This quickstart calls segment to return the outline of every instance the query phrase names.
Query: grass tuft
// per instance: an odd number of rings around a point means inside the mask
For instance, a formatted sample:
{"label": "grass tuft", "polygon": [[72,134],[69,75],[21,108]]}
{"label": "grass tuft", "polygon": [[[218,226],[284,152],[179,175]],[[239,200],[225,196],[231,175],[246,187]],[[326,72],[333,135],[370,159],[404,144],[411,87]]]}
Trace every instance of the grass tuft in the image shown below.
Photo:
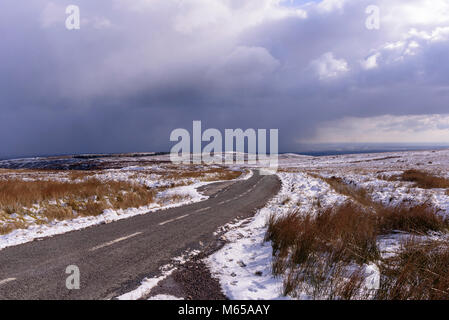
{"label": "grass tuft", "polygon": [[448,273],[449,259],[449,243],[435,240],[426,241],[424,242],[412,239],[403,243],[399,254],[386,260],[382,265],[381,270],[382,274],[381,285],[376,295],[376,299],[383,300],[449,300],[449,277]]}
{"label": "grass tuft", "polygon": [[284,295],[294,295],[298,292],[305,291],[315,297],[325,296],[343,299],[349,299],[358,294],[363,283],[360,268],[348,272],[348,266],[353,265],[359,265],[379,259],[380,254],[376,244],[376,218],[362,209],[352,204],[346,204],[335,209],[326,209],[315,217],[311,215],[302,215],[295,211],[281,217],[270,216],[268,223],[268,228],[265,239],[272,242],[273,252],[273,273],[277,276],[287,274],[284,279]]}
{"label": "grass tuft", "polygon": [[428,172],[420,170],[411,169],[403,172],[402,174],[393,176],[388,178],[383,178],[390,181],[398,181],[413,182],[415,186],[424,189],[445,188],[449,188],[449,179],[443,177],[439,177]]}

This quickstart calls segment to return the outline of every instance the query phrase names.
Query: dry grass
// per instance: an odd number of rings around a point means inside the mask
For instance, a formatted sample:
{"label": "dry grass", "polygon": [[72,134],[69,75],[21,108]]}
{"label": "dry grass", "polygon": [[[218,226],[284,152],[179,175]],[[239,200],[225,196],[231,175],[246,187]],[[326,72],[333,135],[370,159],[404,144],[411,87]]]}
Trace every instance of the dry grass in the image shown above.
{"label": "dry grass", "polygon": [[326,296],[347,299],[353,298],[359,291],[362,281],[360,269],[354,270],[348,273],[348,265],[361,264],[379,259],[380,255],[376,243],[377,235],[375,217],[350,203],[332,210],[328,208],[315,217],[294,212],[280,218],[270,217],[266,239],[272,241],[273,251],[273,273],[278,276],[287,273],[284,282],[284,295],[290,294],[294,296],[298,291],[306,291],[314,297]]}
{"label": "dry grass", "polygon": [[405,205],[403,205],[393,208],[381,208],[376,211],[377,221],[377,226],[379,234],[388,234],[397,231],[401,231],[416,234],[425,234],[430,231],[443,232],[449,230],[449,221],[438,215],[430,204],[425,203],[420,205],[410,207]]}
{"label": "dry grass", "polygon": [[98,173],[97,171],[86,171],[72,170],[68,172],[68,178],[72,181],[79,180],[83,180],[87,178],[89,178]]}
{"label": "dry grass", "polygon": [[332,263],[327,256],[322,256],[314,255],[307,262],[287,271],[284,280],[283,294],[295,297],[300,297],[299,293],[304,294],[314,299],[325,299],[332,300],[337,299],[342,300],[361,299],[369,296],[369,292],[363,292],[364,277],[362,267],[347,264],[342,262]]}
{"label": "dry grass", "polygon": [[27,225],[24,222],[20,221],[14,221],[4,225],[0,225],[0,235],[5,234],[7,234],[17,229],[26,228]]}
{"label": "dry grass", "polygon": [[[135,173],[135,176],[128,181],[102,181],[93,176],[101,175],[103,171],[76,171],[24,170],[0,170],[0,234],[5,234],[19,228],[27,228],[27,222],[20,218],[26,215],[36,218],[35,223],[43,223],[54,220],[65,220],[80,216],[96,216],[103,213],[104,209],[124,209],[141,207],[156,202],[155,197],[157,193],[168,189],[187,185],[193,182],[188,179],[193,179],[202,181],[229,180],[238,178],[243,172],[233,170],[223,167],[211,167],[191,166],[183,167],[168,165],[155,170],[149,168]],[[149,188],[142,184],[132,181],[151,174],[157,174],[165,182],[169,182],[163,187]],[[165,203],[186,200],[183,195],[173,195],[160,200]],[[33,216],[33,207],[40,211]],[[15,212],[19,217],[11,218]]]}
{"label": "dry grass", "polygon": [[376,202],[371,199],[369,190],[358,187],[354,184],[348,184],[342,179],[337,177],[325,178],[315,175],[314,177],[322,179],[330,185],[336,192],[346,196],[360,205],[364,207],[374,215],[376,216],[377,232],[380,234],[387,234],[396,231],[400,231],[418,234],[422,234],[431,231],[447,231],[449,228],[449,221],[444,219],[438,215],[435,208],[428,202],[417,205],[413,205],[402,203],[395,207],[386,207],[381,204]]}
{"label": "dry grass", "polygon": [[36,203],[54,200],[66,197],[70,195],[77,197],[85,197],[95,195],[99,192],[104,191],[104,184],[97,180],[91,180],[80,183],[73,183],[54,181],[24,181],[17,179],[8,179],[6,180],[0,180],[0,208],[7,212],[12,211],[19,211],[24,207],[29,207]]}
{"label": "dry grass", "polygon": [[438,241],[423,241],[409,240],[402,244],[402,249],[398,255],[388,259],[383,263],[381,268],[382,276],[381,286],[377,293],[376,298],[384,300],[449,300],[449,276],[448,272],[449,260],[449,243]]}
{"label": "dry grass", "polygon": [[423,171],[419,170],[412,169],[406,171],[399,175],[391,176],[393,177],[386,178],[386,180],[393,181],[398,181],[413,182],[415,187],[418,187],[424,189],[445,188],[449,188],[449,179],[441,177],[436,176],[428,172]]}
{"label": "dry grass", "polygon": [[103,182],[96,179],[89,179],[78,183],[74,183],[55,181],[25,181],[14,179],[7,180],[0,180],[0,209],[8,213],[19,212],[25,207],[30,207],[37,203],[45,203],[53,201],[62,200],[74,201],[95,198],[102,198],[109,197],[111,201],[119,204],[125,202],[124,206],[152,201],[153,191],[144,186],[126,182],[122,182],[113,181]]}
{"label": "dry grass", "polygon": [[201,169],[196,169],[192,168],[188,170],[179,170],[162,175],[164,179],[171,180],[196,179],[199,179],[203,181],[228,180],[232,180],[237,178],[241,176],[242,172],[240,171],[230,170],[226,168],[222,167],[213,167],[215,168]]}
{"label": "dry grass", "polygon": [[[273,273],[277,276],[284,276],[284,294],[295,297],[300,293],[305,293],[315,298],[340,299],[359,299],[366,298],[387,299],[449,299],[449,278],[447,271],[449,264],[449,244],[441,241],[407,241],[397,255],[385,260],[380,254],[377,242],[378,236],[400,232],[411,234],[425,235],[431,232],[447,232],[449,228],[449,221],[438,214],[437,209],[428,201],[418,205],[404,202],[395,207],[386,207],[372,200],[371,191],[360,187],[356,183],[337,177],[324,178],[315,173],[309,173],[312,177],[321,179],[328,183],[336,192],[348,197],[348,201],[344,204],[332,209],[321,208],[317,203],[319,214],[315,216],[308,214],[304,215],[294,212],[278,218],[271,216],[268,222],[268,230],[265,238],[273,243]],[[449,188],[449,182],[445,179],[415,170],[410,170],[395,179],[414,182],[417,187],[426,188]],[[380,289],[374,292],[365,292],[364,287],[363,265],[367,263],[374,263],[379,266],[382,275]]]}
{"label": "dry grass", "polygon": [[43,209],[42,215],[50,220],[59,220],[59,221],[72,218],[75,216],[71,207],[65,207],[54,205],[46,205],[44,211]]}
{"label": "dry grass", "polygon": [[[270,217],[266,239],[272,241],[273,253],[280,258],[289,256],[294,266],[306,261],[312,253],[319,252],[329,253],[334,261],[356,262],[363,263],[377,258],[376,240],[375,217],[365,212],[361,209],[351,204],[346,204],[335,209],[326,209],[315,217],[294,212],[280,218]],[[279,273],[283,272],[286,268],[280,268]]]}
{"label": "dry grass", "polygon": [[[449,227],[449,222],[438,216],[431,207],[426,204],[411,208],[404,208],[372,210],[352,202],[349,202],[332,209],[323,209],[317,216],[305,215],[294,212],[278,218],[271,216],[268,222],[268,228],[265,240],[271,240],[273,249],[273,272],[276,276],[284,275],[284,294],[294,296],[299,292],[306,292],[315,298],[324,296],[330,299],[359,299],[363,283],[362,265],[368,263],[379,263],[381,257],[377,244],[377,240],[380,235],[389,234],[398,230],[411,233],[422,234],[432,231],[447,231]],[[393,277],[383,286],[393,286],[392,281],[399,281],[394,270],[390,270],[388,277]],[[400,274],[407,271],[401,269]]]}
{"label": "dry grass", "polygon": [[[74,183],[55,181],[26,181],[15,179],[0,180],[0,212],[6,218],[14,213],[21,215],[27,214],[32,215],[30,208],[39,203],[41,209],[38,216],[50,220],[64,220],[73,218],[77,216],[95,216],[100,214],[107,208],[123,209],[147,205],[153,202],[156,190],[140,185],[127,182],[119,182],[113,181],[103,182],[96,179],[90,179],[80,182]],[[8,233],[15,229],[27,227],[25,223],[4,219],[5,223],[0,230],[1,234]]]}
{"label": "dry grass", "polygon": [[312,175],[313,177],[324,180],[327,183],[338,193],[346,196],[353,199],[358,203],[366,207],[375,207],[378,205],[370,199],[368,190],[362,188],[358,188],[354,185],[351,185],[347,183],[341,178],[333,176],[329,178],[325,178],[318,175]]}

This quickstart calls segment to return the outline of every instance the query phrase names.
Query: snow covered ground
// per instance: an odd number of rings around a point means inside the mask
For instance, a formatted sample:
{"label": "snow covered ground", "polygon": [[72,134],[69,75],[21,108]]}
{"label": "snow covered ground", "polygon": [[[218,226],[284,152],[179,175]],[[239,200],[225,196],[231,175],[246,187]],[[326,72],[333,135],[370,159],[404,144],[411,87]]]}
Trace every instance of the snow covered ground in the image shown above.
{"label": "snow covered ground", "polygon": [[[363,188],[373,201],[388,207],[393,207],[406,203],[410,205],[428,202],[442,217],[449,218],[449,194],[446,189],[422,189],[409,182],[384,180],[381,176],[391,176],[400,174],[406,170],[412,169],[423,170],[437,176],[448,177],[449,159],[449,150],[438,151],[402,152],[379,154],[364,154],[318,157],[291,155],[281,155],[278,175],[282,182],[282,188],[279,194],[264,208],[258,211],[255,216],[239,226],[235,226],[225,236],[229,243],[223,248],[206,259],[207,264],[213,273],[219,280],[225,294],[231,299],[288,299],[292,297],[283,296],[283,277],[274,277],[272,273],[272,243],[264,241],[268,218],[272,215],[279,217],[293,211],[301,213],[313,213],[320,209],[338,206],[346,201],[354,201],[346,196],[335,191],[321,177],[340,177],[346,183],[356,189]],[[383,258],[394,256],[401,247],[401,243],[412,235],[401,233],[378,238],[378,245]],[[379,289],[380,272],[375,263],[363,265],[364,287],[367,291]],[[447,234],[435,233],[421,236],[421,240],[436,239],[448,239]],[[312,299],[310,295],[300,293],[296,298],[301,299]],[[412,236],[415,240],[420,237]]]}
{"label": "snow covered ground", "polygon": [[[37,202],[30,207],[22,207],[18,212],[5,212],[15,210],[3,207],[0,200],[0,227],[9,225],[19,222],[19,227],[0,236],[0,250],[7,247],[25,243],[31,241],[89,227],[94,225],[101,224],[128,218],[139,215],[202,201],[209,198],[196,190],[205,185],[220,181],[226,175],[229,170],[224,171],[219,167],[214,166],[204,167],[175,166],[170,164],[157,164],[143,167],[135,165],[116,169],[99,170],[83,172],[62,170],[63,171],[17,170],[8,170],[0,169],[0,182],[9,181],[13,184],[17,181],[28,182],[43,181],[59,183],[77,184],[92,180],[98,183],[106,185],[111,182],[122,182],[126,183],[125,187],[133,184],[145,187],[156,192],[155,198],[149,203],[142,206],[123,209],[110,207],[96,215],[88,216],[77,215],[75,211],[73,218],[61,220],[50,219],[41,213],[48,205],[60,208],[66,208],[70,205],[68,197]],[[253,174],[248,169],[237,179],[247,179]],[[76,200],[83,204],[93,200],[89,198]],[[234,168],[239,175],[239,168]],[[123,189],[122,193],[126,194],[127,190]],[[38,194],[36,198],[42,198]],[[19,200],[22,195],[18,194]],[[25,185],[24,190],[28,190]]]}
{"label": "snow covered ground", "polygon": [[79,230],[95,225],[116,221],[138,215],[145,214],[174,207],[188,204],[205,200],[207,197],[200,194],[196,189],[208,183],[195,183],[194,185],[179,187],[170,190],[171,193],[189,195],[185,200],[170,204],[162,205],[155,203],[137,208],[119,209],[107,209],[101,214],[97,216],[81,217],[69,220],[59,221],[52,221],[47,224],[31,224],[27,229],[17,229],[5,235],[0,235],[0,250],[7,247],[21,244],[32,241],[36,239],[48,237],[72,231]]}
{"label": "snow covered ground", "polygon": [[[273,252],[271,243],[264,241],[267,229],[267,221],[270,216],[281,217],[293,211],[303,214],[315,214],[326,208],[333,208],[347,202],[357,200],[335,190],[325,179],[338,178],[354,190],[363,190],[371,201],[385,207],[393,208],[406,204],[410,206],[428,203],[442,218],[449,218],[449,195],[448,188],[421,188],[412,182],[403,181],[393,178],[411,169],[423,171],[435,176],[449,179],[449,150],[397,152],[316,157],[288,154],[280,155],[278,176],[282,182],[281,191],[262,209],[257,212],[253,218],[227,225],[229,231],[223,236],[228,242],[224,247],[204,260],[213,274],[218,279],[225,294],[231,299],[289,299],[293,297],[283,295],[283,277],[274,277],[272,271]],[[185,194],[175,203],[156,202],[144,207],[121,210],[108,209],[101,215],[94,217],[81,217],[66,221],[55,221],[48,224],[33,224],[26,229],[19,229],[0,237],[0,249],[36,239],[86,227],[96,224],[127,218],[132,216],[205,199],[196,189],[200,186],[215,181],[218,177],[211,176],[205,181],[194,178],[163,179],[167,172],[160,164],[150,167],[131,164],[123,168],[104,170],[95,173],[94,177],[102,181],[133,181],[148,187],[163,188],[159,196],[168,198],[172,195]],[[401,248],[401,243],[412,235],[402,232],[398,232],[379,237],[377,243],[383,258],[395,256]],[[52,179],[62,181],[75,181],[68,173],[40,172],[8,172],[4,175],[19,177],[25,181]],[[167,266],[159,278],[145,279],[141,287],[119,298],[134,299],[144,296],[161,280],[168,276],[173,270],[174,266]],[[363,272],[366,288],[371,290],[379,288],[380,270],[374,262],[363,266]],[[413,239],[430,240],[428,239],[449,240],[449,235],[440,233],[431,233],[418,236],[413,234]],[[295,298],[304,299],[313,299],[308,293],[301,293]],[[171,296],[157,296],[156,299],[176,299]],[[4,177],[0,171],[0,180]]]}

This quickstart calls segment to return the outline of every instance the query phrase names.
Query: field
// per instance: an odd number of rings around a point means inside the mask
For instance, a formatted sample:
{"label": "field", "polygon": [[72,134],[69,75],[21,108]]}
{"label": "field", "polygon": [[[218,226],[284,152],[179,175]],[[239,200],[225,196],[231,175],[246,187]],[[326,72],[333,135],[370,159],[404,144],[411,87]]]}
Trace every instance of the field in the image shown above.
{"label": "field", "polygon": [[[223,248],[203,260],[219,282],[225,295],[231,299],[349,299],[408,300],[449,299],[449,277],[447,273],[449,262],[449,150],[430,151],[312,157],[291,154],[281,155],[277,175],[282,183],[281,191],[253,217],[224,227],[228,231],[221,237],[228,242]],[[52,235],[198,201],[207,198],[196,189],[211,182],[243,178],[253,167],[238,166],[172,165],[165,157],[143,156],[70,162],[71,168],[58,168],[62,163],[46,160],[43,170],[42,160],[11,162],[4,169],[0,169],[0,234],[0,249],[9,246]]]}
{"label": "field", "polygon": [[[59,167],[68,161],[51,160],[27,162],[24,169],[0,169],[0,248],[25,242],[37,238],[82,228],[95,224],[108,222],[169,207],[181,205],[202,200],[204,196],[197,192],[196,187],[216,181],[238,179],[244,171],[217,166],[174,165],[167,161],[154,160],[153,157],[137,157],[133,158],[119,157],[111,159],[103,159],[100,167],[98,161],[90,162],[88,170],[75,170]],[[56,162],[56,169],[44,168],[49,162],[53,167]],[[9,161],[10,167],[22,161]]]}
{"label": "field", "polygon": [[[449,152],[445,150],[433,151],[315,157],[282,154],[278,173],[283,185],[281,191],[268,206],[257,213],[254,219],[228,233],[229,244],[208,259],[208,264],[218,278],[227,296],[236,299],[353,299],[406,300],[449,299],[449,277],[446,271],[449,264]],[[239,256],[236,260],[230,261],[230,256]]]}

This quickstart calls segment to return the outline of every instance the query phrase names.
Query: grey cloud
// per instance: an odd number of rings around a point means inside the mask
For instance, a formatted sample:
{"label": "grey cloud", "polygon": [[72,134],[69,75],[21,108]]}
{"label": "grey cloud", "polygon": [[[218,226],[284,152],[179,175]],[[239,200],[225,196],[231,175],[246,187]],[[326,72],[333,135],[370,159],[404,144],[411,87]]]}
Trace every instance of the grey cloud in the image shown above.
{"label": "grey cloud", "polygon": [[[0,74],[0,102],[3,124],[0,128],[0,157],[49,153],[143,151],[152,150],[169,150],[169,132],[178,127],[190,128],[193,120],[201,120],[206,127],[229,128],[280,128],[281,151],[296,151],[299,147],[296,141],[312,136],[321,122],[351,116],[364,116],[443,113],[447,111],[449,97],[447,60],[448,42],[424,43],[416,55],[397,63],[387,52],[380,49],[385,43],[398,40],[407,29],[371,31],[364,29],[365,7],[374,1],[350,1],[341,9],[324,14],[309,4],[307,19],[292,16],[279,19],[266,19],[243,28],[237,28],[244,19],[227,22],[226,15],[207,20],[205,26],[200,25],[181,33],[175,26],[176,19],[193,7],[200,5],[201,1],[190,2],[188,6],[179,6],[176,1],[96,1],[78,0],[85,23],[79,31],[69,32],[61,24],[55,8],[44,14],[50,0],[33,0],[26,7],[13,0],[4,0],[0,12],[0,28],[2,35]],[[348,71],[329,81],[320,81],[310,68],[310,63],[328,52],[348,62]],[[364,71],[359,62],[378,50],[382,53],[378,68]],[[223,1],[233,10],[245,8],[241,1]],[[57,1],[60,8],[74,1]],[[256,9],[261,1],[247,0]],[[98,21],[110,22],[99,27]]]}

